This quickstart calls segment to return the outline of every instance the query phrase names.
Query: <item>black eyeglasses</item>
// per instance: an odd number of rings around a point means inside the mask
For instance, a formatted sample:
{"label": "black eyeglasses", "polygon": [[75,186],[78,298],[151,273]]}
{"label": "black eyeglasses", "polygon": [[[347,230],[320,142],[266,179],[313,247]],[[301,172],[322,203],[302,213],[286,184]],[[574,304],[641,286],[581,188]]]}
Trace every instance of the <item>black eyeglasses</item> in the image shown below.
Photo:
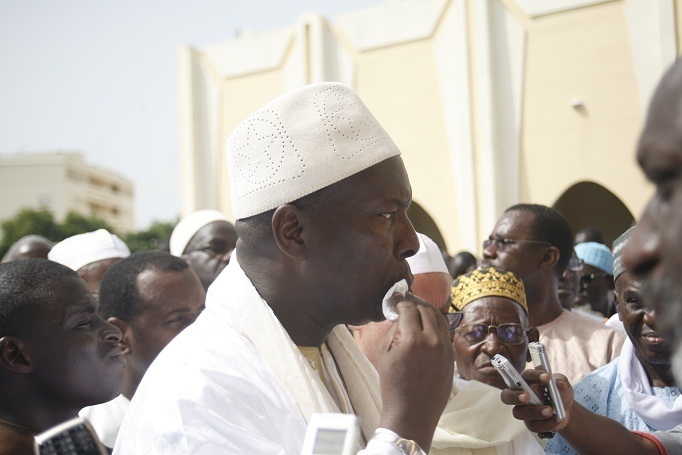
{"label": "black eyeglasses", "polygon": [[459,312],[456,312],[452,313],[445,313],[444,315],[446,319],[448,324],[448,328],[450,331],[454,331],[459,325],[463,317],[463,313]]}
{"label": "black eyeglasses", "polygon": [[185,251],[185,254],[200,251],[215,255],[224,255],[230,251],[234,250],[234,246],[226,241],[222,240],[213,240],[208,242],[197,248]]}
{"label": "black eyeglasses", "polygon": [[598,278],[610,276],[608,274],[604,273],[596,273],[594,274],[581,274],[580,277],[580,288],[583,289],[587,289],[590,285],[593,280]]}
{"label": "black eyeglasses", "polygon": [[584,263],[584,261],[576,257],[571,257],[568,263],[567,270],[575,272],[581,271]]}
{"label": "black eyeglasses", "polygon": [[523,325],[515,323],[504,323],[499,325],[475,324],[469,324],[459,327],[455,330],[471,345],[479,343],[485,340],[494,328],[499,339],[503,342],[509,344],[518,344],[523,343],[526,339],[527,330]]}
{"label": "black eyeglasses", "polygon": [[506,238],[498,238],[494,239],[488,239],[483,241],[483,248],[485,249],[492,245],[494,246],[497,251],[505,251],[511,246],[518,243],[536,244],[540,245],[551,246],[553,245],[549,242],[536,240],[514,239]]}

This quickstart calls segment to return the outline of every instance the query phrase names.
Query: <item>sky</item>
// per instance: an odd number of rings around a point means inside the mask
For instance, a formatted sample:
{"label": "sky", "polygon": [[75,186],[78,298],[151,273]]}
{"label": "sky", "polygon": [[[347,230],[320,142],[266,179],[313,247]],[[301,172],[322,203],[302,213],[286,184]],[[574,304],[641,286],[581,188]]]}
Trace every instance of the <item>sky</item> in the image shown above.
{"label": "sky", "polygon": [[90,164],[114,171],[132,180],[135,185],[135,229],[144,229],[154,221],[174,221],[180,211],[180,185],[177,75],[177,49],[185,44],[199,48],[228,41],[243,31],[261,31],[290,26],[305,12],[318,12],[331,19],[339,13],[361,9],[379,4],[382,0],[0,0],[0,155],[8,155],[23,152],[82,151]]}

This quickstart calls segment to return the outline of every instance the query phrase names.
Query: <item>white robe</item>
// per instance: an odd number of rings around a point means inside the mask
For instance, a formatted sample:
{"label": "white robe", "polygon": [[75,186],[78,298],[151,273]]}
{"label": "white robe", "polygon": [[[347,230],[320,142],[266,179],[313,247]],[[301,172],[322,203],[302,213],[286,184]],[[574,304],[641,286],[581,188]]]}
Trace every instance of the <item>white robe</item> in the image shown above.
{"label": "white robe", "polygon": [[79,416],[86,419],[91,423],[101,442],[108,448],[112,448],[116,440],[121,423],[128,408],[130,401],[122,394],[108,402],[83,408],[79,413]]}
{"label": "white robe", "polygon": [[479,382],[456,379],[453,385],[453,394],[441,417],[434,436],[430,453],[432,455],[544,455],[544,449],[533,434],[526,428],[523,422],[514,418],[512,414],[512,407],[502,403],[499,389]]}
{"label": "white robe", "polygon": [[[301,454],[307,423],[312,412],[339,412],[322,382],[233,258],[229,265],[209,289],[205,310],[193,325],[187,328],[166,347],[149,368],[136,392],[121,426],[114,450],[114,455],[145,454],[201,454],[232,453],[255,454]],[[346,384],[349,397],[359,417],[363,433],[370,438],[379,421],[381,405],[377,375],[345,327],[339,325],[326,340]],[[491,431],[479,431],[471,439],[457,430],[468,426],[447,417],[456,415],[468,392],[464,391],[458,399],[452,397],[442,421],[444,428],[437,430],[435,439],[442,454],[476,454],[480,453],[525,454],[530,452],[504,450],[514,443],[505,444],[503,438],[511,433],[507,430],[493,426]],[[362,454],[401,454],[400,450],[388,444],[374,440]],[[502,421],[492,416],[477,419],[497,425]],[[496,434],[493,442],[483,441],[481,435]]]}
{"label": "white robe", "polygon": [[[120,430],[114,453],[119,454],[149,453],[154,454],[247,453],[252,454],[278,453],[299,454],[304,440],[307,420],[313,412],[339,412],[325,387],[234,259],[209,289],[205,309],[194,324],[186,329],[167,346],[149,368],[135,394]],[[360,420],[363,433],[369,438],[378,424],[381,405],[376,373],[359,349],[346,328],[341,325],[332,331],[327,341],[342,374],[351,400]]]}

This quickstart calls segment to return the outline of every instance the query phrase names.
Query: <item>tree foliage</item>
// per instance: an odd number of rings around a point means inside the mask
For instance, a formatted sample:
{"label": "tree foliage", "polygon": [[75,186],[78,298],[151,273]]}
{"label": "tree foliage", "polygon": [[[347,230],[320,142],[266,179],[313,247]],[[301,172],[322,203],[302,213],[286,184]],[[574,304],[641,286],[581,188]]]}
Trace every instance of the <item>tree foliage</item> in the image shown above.
{"label": "tree foliage", "polygon": [[[77,234],[94,231],[101,228],[106,229],[112,233],[116,233],[105,221],[96,216],[87,216],[74,212],[69,212],[62,223],[56,222],[51,211],[45,208],[39,209],[23,208],[15,216],[1,223],[2,239],[0,243],[0,257],[4,256],[11,245],[25,235],[41,235],[55,242]],[[159,249],[167,250],[168,240],[177,220],[173,222],[164,222],[156,221],[146,230],[121,235],[122,240],[128,245],[132,252]]]}
{"label": "tree foliage", "polygon": [[132,252],[154,250],[160,250],[169,251],[168,242],[171,234],[178,220],[171,222],[164,222],[156,221],[146,230],[125,234],[122,239],[129,247]]}

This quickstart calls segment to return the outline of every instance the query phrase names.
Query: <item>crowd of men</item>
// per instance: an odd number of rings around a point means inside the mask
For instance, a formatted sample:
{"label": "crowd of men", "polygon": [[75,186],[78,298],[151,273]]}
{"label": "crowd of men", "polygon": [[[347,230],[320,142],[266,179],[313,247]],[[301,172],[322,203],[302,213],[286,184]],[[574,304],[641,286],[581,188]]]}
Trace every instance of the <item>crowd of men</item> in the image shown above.
{"label": "crowd of men", "polygon": [[[354,92],[338,82],[313,84],[283,95],[252,114],[231,135],[226,149],[235,221],[212,209],[185,216],[172,233],[168,251],[132,253],[118,237],[104,230],[76,235],[56,244],[38,236],[26,236],[9,250],[0,269],[0,454],[33,453],[33,436],[78,415],[90,421],[103,445],[115,454],[301,453],[310,420],[316,413],[343,413],[358,416],[359,431],[351,453],[388,454],[682,453],[682,400],[676,381],[682,377],[682,243],[678,238],[682,222],[682,62],[667,72],[653,99],[637,152],[639,163],[658,191],[637,224],[608,246],[593,228],[574,235],[566,218],[555,209],[535,204],[516,204],[503,212],[483,244],[481,262],[465,252],[451,259],[427,236],[416,233],[407,215],[413,192],[398,148]],[[528,392],[507,385],[493,365],[493,356],[502,355],[539,396],[550,375],[529,365],[529,343],[539,341],[545,345],[567,415],[558,421],[550,405],[531,405]]]}

